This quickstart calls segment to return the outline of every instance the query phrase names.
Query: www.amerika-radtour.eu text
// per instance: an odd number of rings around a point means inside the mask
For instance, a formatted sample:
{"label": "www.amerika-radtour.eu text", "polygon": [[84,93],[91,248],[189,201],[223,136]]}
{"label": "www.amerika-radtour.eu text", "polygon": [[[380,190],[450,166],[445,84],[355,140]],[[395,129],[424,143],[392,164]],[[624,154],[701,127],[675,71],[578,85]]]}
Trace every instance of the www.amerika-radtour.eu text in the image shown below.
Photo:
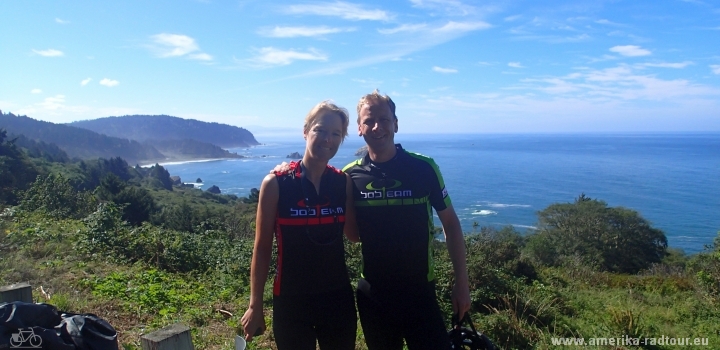
{"label": "www.amerika-radtour.eu text", "polygon": [[708,338],[680,338],[663,336],[659,337],[648,337],[636,338],[628,336],[622,337],[606,338],[551,338],[552,345],[558,345],[603,346],[637,346],[658,345],[662,346],[666,345],[675,346],[708,346],[709,343]]}

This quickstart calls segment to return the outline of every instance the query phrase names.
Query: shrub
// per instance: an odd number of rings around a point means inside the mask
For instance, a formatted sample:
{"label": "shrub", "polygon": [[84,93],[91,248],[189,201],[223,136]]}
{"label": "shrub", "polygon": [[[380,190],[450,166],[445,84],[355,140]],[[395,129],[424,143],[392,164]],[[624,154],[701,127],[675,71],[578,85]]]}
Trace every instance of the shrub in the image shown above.
{"label": "shrub", "polygon": [[552,266],[560,266],[564,257],[576,255],[581,257],[585,265],[596,266],[599,270],[626,273],[635,273],[663,260],[666,254],[667,240],[663,232],[654,228],[634,210],[620,207],[608,207],[605,202],[587,197],[583,194],[576,199],[574,203],[554,204],[539,212],[539,232],[530,238],[525,252],[535,261]]}

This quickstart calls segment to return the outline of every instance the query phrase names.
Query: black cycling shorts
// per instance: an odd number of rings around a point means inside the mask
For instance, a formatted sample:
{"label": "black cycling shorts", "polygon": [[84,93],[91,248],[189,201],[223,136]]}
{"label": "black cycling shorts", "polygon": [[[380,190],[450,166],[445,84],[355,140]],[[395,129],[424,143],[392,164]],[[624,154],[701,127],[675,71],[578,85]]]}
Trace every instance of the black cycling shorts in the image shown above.
{"label": "black cycling shorts", "polygon": [[[436,297],[434,283],[428,283],[400,289],[390,289],[384,290],[375,286],[368,286],[365,281],[361,280],[357,292],[357,304],[364,335],[369,350],[401,350],[403,346],[403,338],[409,350],[444,350],[450,348],[450,341]],[[359,287],[364,284],[364,288]]]}
{"label": "black cycling shorts", "polygon": [[308,295],[288,296],[273,296],[273,330],[276,343],[279,350],[316,350],[316,343],[324,350],[354,350],[355,346],[357,323],[357,318],[352,288],[349,286],[340,290],[324,293]]}

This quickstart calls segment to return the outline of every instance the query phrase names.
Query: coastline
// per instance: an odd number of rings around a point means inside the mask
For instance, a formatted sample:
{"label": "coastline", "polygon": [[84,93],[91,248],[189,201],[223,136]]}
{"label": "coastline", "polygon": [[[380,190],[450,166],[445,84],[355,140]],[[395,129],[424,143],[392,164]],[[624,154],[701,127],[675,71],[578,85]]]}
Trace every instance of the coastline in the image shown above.
{"label": "coastline", "polygon": [[169,159],[162,161],[158,161],[144,164],[140,164],[140,167],[145,168],[151,167],[157,164],[162,166],[169,165],[177,165],[189,163],[209,162],[226,160],[231,159],[239,159],[241,158],[236,158],[204,158],[198,159],[194,158],[182,159]]}

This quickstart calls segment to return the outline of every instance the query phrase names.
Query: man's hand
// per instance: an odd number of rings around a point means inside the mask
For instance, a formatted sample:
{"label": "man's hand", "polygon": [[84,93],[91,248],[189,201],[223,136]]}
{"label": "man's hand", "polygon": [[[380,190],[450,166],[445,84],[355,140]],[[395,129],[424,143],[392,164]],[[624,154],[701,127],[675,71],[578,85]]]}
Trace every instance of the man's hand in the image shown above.
{"label": "man's hand", "polygon": [[453,269],[455,280],[452,293],[453,312],[458,314],[461,317],[470,310],[471,303],[466,262],[466,257],[465,242],[462,231],[461,225],[452,205],[449,205],[446,209],[438,212],[438,216],[443,226],[449,256],[453,265]]}
{"label": "man's hand", "polygon": [[452,295],[453,313],[459,315],[460,320],[470,310],[471,306],[471,300],[470,296],[469,289],[467,282],[463,283],[460,281],[456,281],[453,286]]}
{"label": "man's hand", "polygon": [[254,336],[261,335],[265,330],[265,321],[263,312],[262,307],[258,310],[254,308],[250,307],[245,313],[241,319],[241,323],[243,327],[243,332],[244,332],[246,341],[251,341]]}
{"label": "man's hand", "polygon": [[275,166],[276,167],[269,172],[272,174],[273,174],[277,172],[285,172],[289,170],[290,168],[289,163],[285,162],[282,162],[282,163]]}

